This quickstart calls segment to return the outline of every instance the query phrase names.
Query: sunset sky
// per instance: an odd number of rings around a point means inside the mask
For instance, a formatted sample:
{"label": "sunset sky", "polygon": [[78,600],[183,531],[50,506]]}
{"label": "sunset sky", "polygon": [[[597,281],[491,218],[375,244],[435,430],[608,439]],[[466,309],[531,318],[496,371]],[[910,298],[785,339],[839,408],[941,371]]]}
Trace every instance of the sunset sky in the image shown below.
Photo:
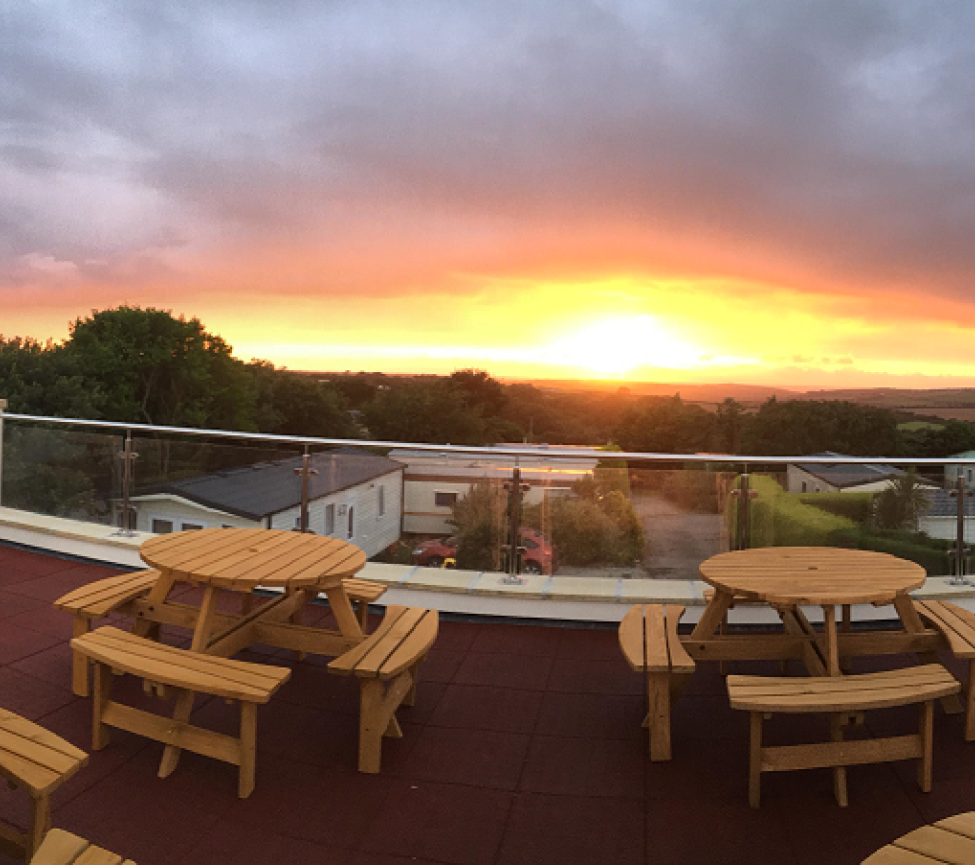
{"label": "sunset sky", "polygon": [[764,383],[795,387],[975,385],[975,4],[968,0],[671,0],[413,0],[403,3],[362,0],[169,0],[161,3],[0,1],[0,335],[63,339],[73,318],[125,302],[198,317],[245,358],[260,357],[296,369],[443,372],[472,365],[502,376]]}

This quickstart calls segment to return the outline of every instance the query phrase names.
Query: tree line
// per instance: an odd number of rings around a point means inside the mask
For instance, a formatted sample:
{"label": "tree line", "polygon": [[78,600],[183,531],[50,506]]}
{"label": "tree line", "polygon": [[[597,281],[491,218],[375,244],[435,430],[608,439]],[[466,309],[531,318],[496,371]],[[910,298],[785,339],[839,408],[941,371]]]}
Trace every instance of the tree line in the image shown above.
{"label": "tree line", "polygon": [[378,373],[315,374],[294,372],[263,361],[244,362],[233,356],[232,347],[194,318],[177,317],[164,310],[123,306],[74,320],[64,341],[54,343],[0,335],[0,397],[8,398],[10,412],[164,425],[327,437],[476,445],[521,441],[595,445],[614,443],[624,450],[680,454],[700,452],[783,455],[836,451],[850,455],[940,457],[975,448],[975,424],[949,420],[940,428],[902,430],[895,412],[848,402],[770,399],[752,412],[729,398],[712,410],[674,397],[638,397],[622,387],[615,393],[546,390],[527,383],[501,383],[483,371],[467,369],[445,376],[395,376]]}

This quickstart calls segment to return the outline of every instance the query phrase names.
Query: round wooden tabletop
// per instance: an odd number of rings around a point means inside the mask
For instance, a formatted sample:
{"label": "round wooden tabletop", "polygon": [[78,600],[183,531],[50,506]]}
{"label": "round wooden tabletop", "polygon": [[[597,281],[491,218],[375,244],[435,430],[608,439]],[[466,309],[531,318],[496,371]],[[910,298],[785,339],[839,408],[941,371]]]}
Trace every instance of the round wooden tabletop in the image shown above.
{"label": "round wooden tabletop", "polygon": [[179,580],[241,591],[249,591],[259,588],[331,588],[360,570],[366,562],[365,553],[356,546],[341,540],[312,534],[268,529],[210,528],[168,534],[152,538],[141,545],[140,554],[146,563]]}
{"label": "round wooden tabletop", "polygon": [[926,572],[920,565],[885,553],[825,547],[773,547],[721,553],[700,564],[700,573],[704,580],[713,586],[753,600],[794,605],[819,605],[890,602],[897,596],[921,587],[926,580]]}

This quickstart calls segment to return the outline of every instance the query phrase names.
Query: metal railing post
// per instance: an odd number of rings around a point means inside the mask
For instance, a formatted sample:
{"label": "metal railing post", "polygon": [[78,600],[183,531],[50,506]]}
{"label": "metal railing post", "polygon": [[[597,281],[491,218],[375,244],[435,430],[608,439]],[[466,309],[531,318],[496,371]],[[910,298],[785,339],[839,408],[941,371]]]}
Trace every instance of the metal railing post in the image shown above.
{"label": "metal railing post", "polygon": [[294,474],[301,476],[301,497],[299,523],[300,531],[303,533],[308,532],[309,477],[312,475],[317,475],[318,471],[310,466],[310,445],[305,445],[302,457],[302,463],[301,467],[294,470]]}
{"label": "metal railing post", "polygon": [[122,452],[119,455],[123,463],[122,490],[122,517],[120,530],[117,534],[124,537],[130,537],[135,534],[131,522],[130,504],[132,473],[132,464],[138,455],[132,451],[132,437],[131,430],[126,430],[126,435]]}
{"label": "metal railing post", "polygon": [[3,470],[4,417],[4,413],[9,402],[5,399],[0,399],[0,504],[2,504]]}
{"label": "metal railing post", "polygon": [[502,549],[507,551],[507,574],[503,582],[512,583],[525,583],[524,579],[520,574],[520,560],[522,555],[526,550],[521,545],[520,531],[521,519],[522,497],[529,487],[521,483],[521,472],[519,466],[512,469],[512,480],[504,483],[509,492],[509,518],[507,543],[502,545]]}
{"label": "metal railing post", "polygon": [[739,489],[731,491],[730,495],[738,499],[737,510],[737,536],[735,549],[741,550],[748,549],[749,545],[749,501],[758,494],[749,489],[749,475],[746,470],[740,476],[740,485]]}
{"label": "metal railing post", "polygon": [[955,548],[948,553],[954,558],[953,568],[954,574],[949,582],[954,585],[968,585],[970,581],[966,579],[967,554],[971,551],[965,544],[965,524],[966,498],[973,496],[971,491],[966,491],[963,473],[959,473],[955,490],[951,491],[950,495],[957,499],[957,510],[956,527],[957,531]]}

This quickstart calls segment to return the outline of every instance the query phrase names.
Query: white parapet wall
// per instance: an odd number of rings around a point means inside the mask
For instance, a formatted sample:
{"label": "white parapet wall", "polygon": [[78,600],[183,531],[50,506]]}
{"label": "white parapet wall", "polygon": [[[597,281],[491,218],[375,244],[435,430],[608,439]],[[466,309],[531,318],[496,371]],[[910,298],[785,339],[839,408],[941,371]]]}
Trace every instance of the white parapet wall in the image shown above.
{"label": "white parapet wall", "polygon": [[[511,584],[499,573],[442,569],[368,562],[358,576],[388,585],[383,603],[417,605],[450,613],[532,619],[602,622],[618,622],[633,603],[661,603],[688,607],[682,621],[695,622],[703,609],[706,584],[696,580],[641,579],[600,577],[526,575],[521,583]],[[111,526],[60,518],[0,507],[0,541],[60,555],[67,555],[131,569],[146,567],[138,553],[141,543],[155,535],[142,532],[124,536]],[[975,586],[951,586],[946,577],[931,577],[915,597],[950,599],[975,611]],[[778,621],[770,607],[744,605],[731,610],[730,621],[736,624],[760,624]],[[859,621],[897,618],[892,608],[863,605],[856,608],[855,619]],[[812,609],[808,616],[815,621],[820,611]]]}

